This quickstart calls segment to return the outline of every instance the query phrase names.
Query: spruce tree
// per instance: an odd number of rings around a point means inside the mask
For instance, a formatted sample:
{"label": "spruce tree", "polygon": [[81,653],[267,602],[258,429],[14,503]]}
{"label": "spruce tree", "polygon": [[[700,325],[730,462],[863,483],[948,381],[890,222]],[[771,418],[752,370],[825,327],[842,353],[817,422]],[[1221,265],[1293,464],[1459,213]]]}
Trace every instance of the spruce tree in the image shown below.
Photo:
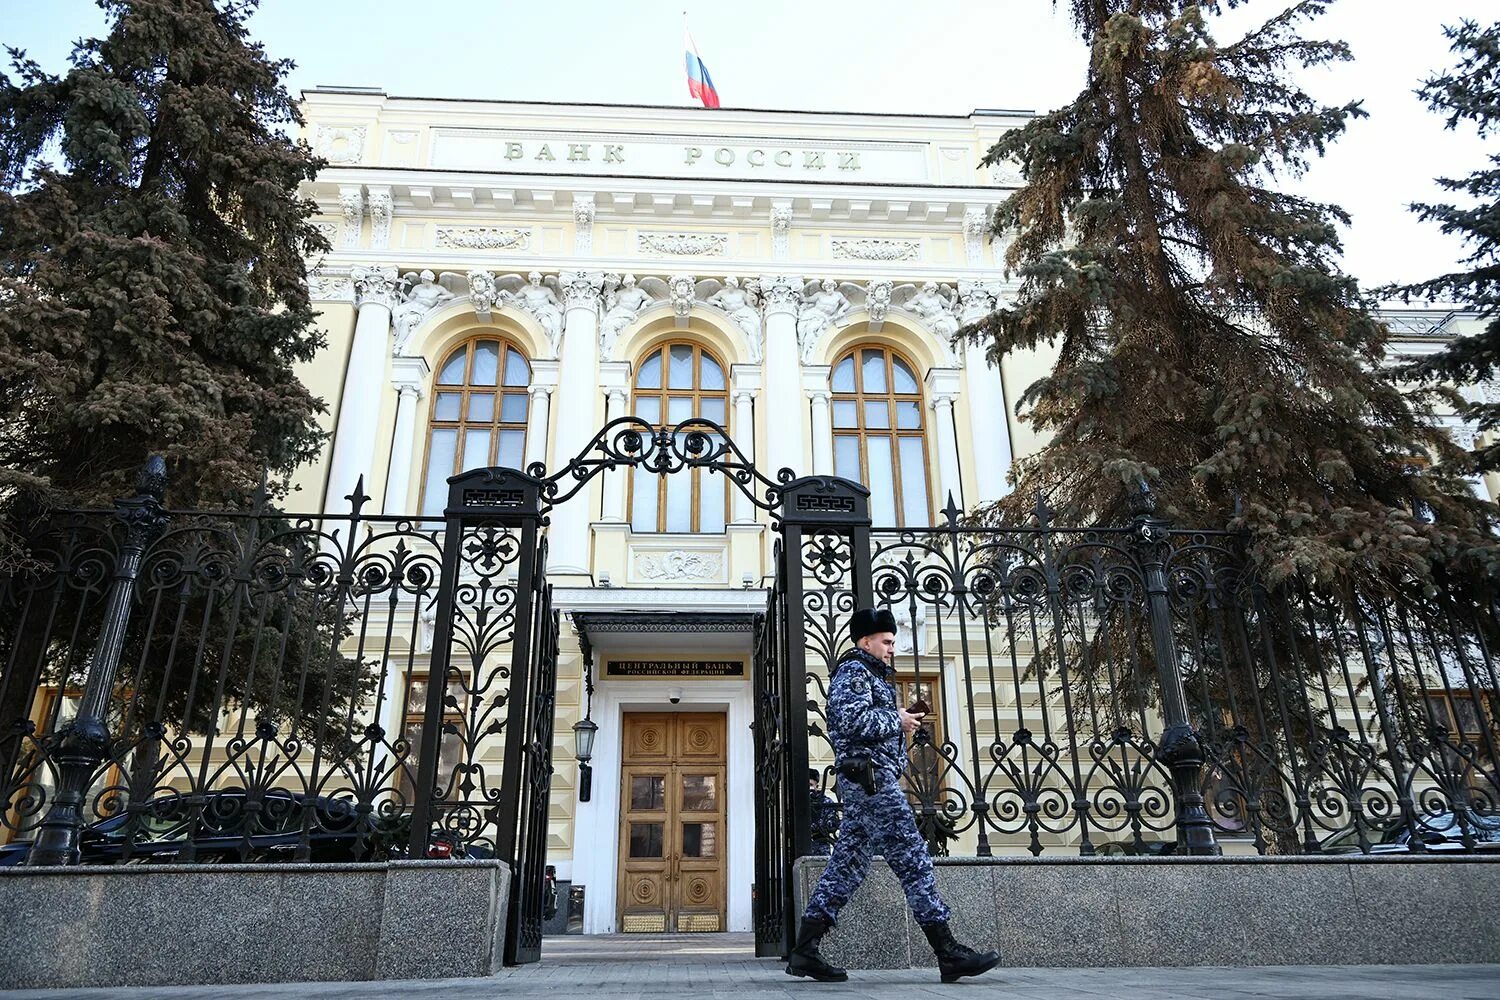
{"label": "spruce tree", "polygon": [[291,64],[271,59],[246,31],[254,0],[102,0],[111,22],[107,36],[78,43],[66,74],[53,75],[12,49],[13,77],[0,73],[0,485],[0,565],[19,556],[36,518],[58,505],[100,504],[127,493],[148,453],[167,457],[173,506],[188,507],[243,502],[269,474],[273,487],[315,452],[321,436],[314,419],[322,406],[293,375],[293,363],[310,360],[320,345],[305,284],[305,258],[328,247],[309,218],[315,207],[296,191],[320,166],[309,150],[280,131],[301,118],[282,81]]}
{"label": "spruce tree", "polygon": [[[62,586],[50,633],[34,617],[18,625],[37,560],[51,542],[49,517],[60,507],[102,507],[131,493],[137,472],[152,452],[167,458],[169,507],[248,510],[265,483],[274,502],[295,467],[314,457],[322,437],[315,418],[324,407],[293,374],[321,345],[306,287],[306,259],[328,248],[310,218],[316,206],[297,192],[322,163],[285,131],[302,119],[283,82],[291,63],[270,58],[246,31],[255,0],[100,0],[110,22],[104,37],[77,43],[67,72],[55,76],[11,48],[12,75],[0,74],[0,584],[0,661],[7,673],[0,722],[17,724],[0,733],[0,810],[23,800],[35,746],[24,728],[34,664],[43,685],[77,686],[100,623],[99,607]],[[357,710],[370,688],[369,672],[336,653],[349,614],[313,581],[257,594],[254,614],[237,615],[200,564],[223,554],[229,567],[258,556],[262,568],[316,558],[317,542],[272,542],[276,520],[177,517],[169,525],[185,579],[178,627],[148,630],[138,612],[128,633],[112,719],[130,761],[129,798],[147,797],[186,763],[149,719],[159,703],[167,725],[199,735],[216,722],[213,692],[221,675],[224,708],[240,708],[260,721],[243,761],[306,759],[316,737],[330,769],[361,740]],[[122,795],[106,795],[93,804],[98,816],[121,806]]]}
{"label": "spruce tree", "polygon": [[1294,82],[1293,70],[1351,58],[1345,43],[1304,38],[1304,25],[1326,8],[1321,0],[1297,2],[1230,45],[1214,41],[1209,21],[1225,4],[1176,0],[1071,0],[1071,16],[1091,50],[1085,88],[1071,103],[1001,137],[985,160],[1018,162],[1026,181],[996,215],[995,236],[1011,238],[1005,266],[1021,283],[1017,300],[966,330],[997,362],[1012,351],[1055,344],[1057,363],[1018,400],[1028,420],[1051,440],[1017,468],[1016,492],[989,516],[1018,519],[1040,492],[1067,523],[1121,523],[1128,515],[1125,493],[1141,479],[1155,486],[1164,514],[1182,526],[1242,529],[1264,579],[1342,580],[1390,589],[1451,592],[1485,584],[1500,563],[1487,524],[1492,512],[1446,464],[1424,469],[1428,458],[1451,459],[1457,447],[1430,421],[1431,393],[1405,394],[1387,371],[1387,333],[1353,279],[1338,269],[1340,209],[1278,189],[1280,180],[1298,175],[1363,112],[1358,103],[1323,106]]}
{"label": "spruce tree", "polygon": [[[1407,297],[1448,298],[1478,312],[1485,325],[1477,334],[1457,339],[1437,354],[1424,359],[1412,369],[1418,377],[1473,384],[1494,378],[1500,362],[1500,153],[1491,153],[1487,165],[1461,178],[1439,178],[1437,182],[1444,190],[1462,197],[1467,203],[1413,204],[1412,209],[1425,221],[1438,223],[1444,233],[1460,237],[1470,252],[1461,263],[1467,267],[1401,289]],[[1500,132],[1500,22],[1482,28],[1470,20],[1444,30],[1459,58],[1453,70],[1427,79],[1418,92],[1435,111],[1446,114],[1449,129],[1468,123],[1484,137]],[[1464,414],[1492,439],[1464,457],[1463,471],[1500,471],[1500,402],[1466,404]]]}

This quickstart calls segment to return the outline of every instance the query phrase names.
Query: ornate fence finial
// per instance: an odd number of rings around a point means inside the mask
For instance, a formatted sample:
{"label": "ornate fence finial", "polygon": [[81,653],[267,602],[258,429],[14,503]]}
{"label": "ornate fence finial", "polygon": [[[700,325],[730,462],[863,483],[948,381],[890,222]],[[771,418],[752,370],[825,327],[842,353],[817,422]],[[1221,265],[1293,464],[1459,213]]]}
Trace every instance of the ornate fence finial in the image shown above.
{"label": "ornate fence finial", "polygon": [[941,512],[947,521],[948,527],[952,528],[956,527],[963,512],[957,505],[955,499],[951,490],[947,494],[947,504]]}
{"label": "ornate fence finial", "polygon": [[149,497],[159,503],[163,500],[167,481],[167,472],[164,456],[153,453],[139,469],[135,483],[135,491],[138,497]]}
{"label": "ornate fence finial", "polygon": [[1158,503],[1156,495],[1148,482],[1144,477],[1140,477],[1133,488],[1127,490],[1127,500],[1130,512],[1134,517],[1153,516],[1158,512]]}
{"label": "ornate fence finial", "polygon": [[1047,498],[1043,492],[1038,489],[1032,513],[1039,527],[1046,528],[1051,524],[1057,512],[1047,503]]}

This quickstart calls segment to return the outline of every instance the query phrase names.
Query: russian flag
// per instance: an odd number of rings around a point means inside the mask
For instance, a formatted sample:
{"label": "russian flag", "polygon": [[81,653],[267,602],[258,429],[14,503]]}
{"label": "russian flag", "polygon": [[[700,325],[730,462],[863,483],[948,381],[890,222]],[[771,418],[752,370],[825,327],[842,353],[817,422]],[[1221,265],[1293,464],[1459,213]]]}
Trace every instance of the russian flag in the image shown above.
{"label": "russian flag", "polygon": [[686,69],[688,89],[691,96],[699,100],[705,108],[719,108],[720,102],[707,68],[699,56],[691,36],[684,23]]}

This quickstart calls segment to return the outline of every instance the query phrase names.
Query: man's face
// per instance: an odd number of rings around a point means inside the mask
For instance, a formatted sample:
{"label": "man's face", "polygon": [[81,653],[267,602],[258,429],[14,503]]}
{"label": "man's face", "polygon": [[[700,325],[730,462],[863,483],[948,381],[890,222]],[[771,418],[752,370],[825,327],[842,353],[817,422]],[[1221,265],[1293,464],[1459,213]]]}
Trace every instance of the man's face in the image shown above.
{"label": "man's face", "polygon": [[862,637],[857,641],[856,645],[865,652],[889,663],[893,656],[897,639],[893,632],[879,632]]}

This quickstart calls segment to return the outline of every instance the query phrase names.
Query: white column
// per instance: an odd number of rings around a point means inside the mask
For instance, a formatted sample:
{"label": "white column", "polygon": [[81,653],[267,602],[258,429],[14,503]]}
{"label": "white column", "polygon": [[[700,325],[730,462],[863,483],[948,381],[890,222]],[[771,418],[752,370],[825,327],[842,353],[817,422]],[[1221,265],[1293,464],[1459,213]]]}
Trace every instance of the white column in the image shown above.
{"label": "white column", "polygon": [[978,495],[971,499],[977,503],[989,503],[1000,499],[1011,491],[1007,479],[1013,460],[1008,413],[1005,406],[1005,395],[1000,372],[986,357],[983,348],[966,345],[965,350],[969,388],[968,399],[970,434],[974,457],[974,479]]}
{"label": "white column", "polygon": [[528,413],[525,451],[523,461],[523,471],[538,461],[544,465],[548,462],[548,447],[550,423],[550,399],[558,384],[559,366],[558,361],[542,359],[533,362]]}
{"label": "white column", "polygon": [[386,353],[389,349],[391,312],[397,293],[397,272],[394,266],[356,267],[351,273],[357,296],[358,314],[341,397],[324,508],[332,513],[347,510],[345,498],[352,493],[361,476],[369,474],[374,463],[381,395],[380,388],[384,382]]}
{"label": "white column", "polygon": [[[600,377],[599,384],[605,395],[606,403],[606,424],[628,414],[631,367],[628,362],[601,362],[599,366]],[[604,473],[602,512],[602,521],[619,523],[626,521],[626,485],[630,470],[622,468]]]}
{"label": "white column", "polygon": [[[600,293],[604,276],[598,272],[565,272],[560,276],[566,309],[565,325],[560,352],[560,376],[557,396],[560,418],[557,422],[555,465],[566,463],[582,451],[596,431],[596,404],[598,385],[596,366]],[[590,534],[589,527],[591,506],[586,489],[582,495],[559,507],[552,513],[550,569],[558,573],[584,574],[588,572]]]}
{"label": "white column", "polygon": [[533,464],[540,463],[545,467],[547,455],[547,432],[549,425],[550,398],[553,390],[551,386],[533,384],[529,390],[529,405],[527,427],[527,439],[523,463],[524,469],[530,469]]}
{"label": "white column", "polygon": [[394,434],[392,443],[390,467],[388,471],[383,512],[389,514],[409,514],[408,495],[413,467],[417,412],[421,400],[425,394],[425,386],[429,370],[426,360],[420,357],[400,357],[393,360],[391,382],[398,395]]}
{"label": "white column", "polygon": [[796,326],[797,311],[801,298],[802,280],[796,276],[763,276],[761,284],[764,303],[766,342],[764,372],[766,406],[775,413],[774,419],[768,419],[766,460],[761,471],[774,480],[778,469],[790,467],[797,476],[809,475],[810,470],[805,447],[807,421],[804,407],[798,404],[802,397]]}
{"label": "white column", "polygon": [[937,447],[939,479],[939,494],[936,502],[939,509],[945,508],[950,497],[962,509],[965,505],[961,482],[959,460],[954,420],[953,405],[959,390],[960,372],[956,369],[932,369],[926,377],[928,401],[932,414],[932,425]]}
{"label": "white column", "polygon": [[[973,478],[978,494],[971,502],[982,504],[998,500],[1010,491],[1007,479],[1013,460],[1009,415],[1000,369],[990,362],[984,347],[966,343],[963,348],[969,392],[968,399],[970,438],[974,460]],[[976,322],[993,311],[997,303],[997,288],[969,282],[959,282],[960,320],[965,324]]]}
{"label": "white column", "polygon": [[826,366],[805,366],[802,371],[802,387],[810,406],[812,456],[812,473],[818,475],[833,475],[835,471],[831,414],[830,368]]}
{"label": "white column", "polygon": [[[754,419],[754,402],[762,386],[762,371],[758,365],[734,365],[731,372],[733,411],[733,420],[731,431],[734,441],[747,459],[754,462],[756,457],[756,437]],[[731,487],[733,495],[732,518],[735,524],[754,524],[756,520],[756,507],[739,487]],[[758,469],[765,476],[769,470]]]}

